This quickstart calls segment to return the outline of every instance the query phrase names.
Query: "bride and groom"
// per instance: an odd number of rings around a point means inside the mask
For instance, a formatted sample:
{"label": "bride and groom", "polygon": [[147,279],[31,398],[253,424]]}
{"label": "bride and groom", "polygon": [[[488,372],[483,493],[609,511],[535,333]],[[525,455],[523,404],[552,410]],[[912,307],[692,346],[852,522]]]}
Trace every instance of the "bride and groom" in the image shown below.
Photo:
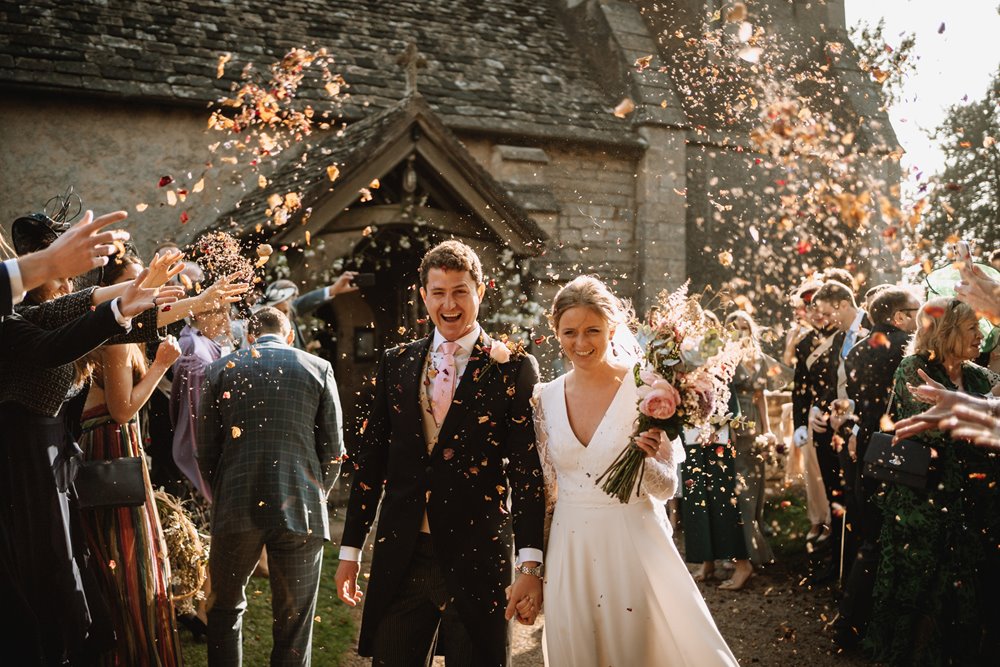
{"label": "bride and groom", "polygon": [[[509,619],[531,626],[545,604],[544,652],[547,665],[737,665],[673,543],[662,503],[677,487],[676,468],[683,454],[659,432],[644,432],[635,441],[648,455],[642,489],[624,506],[593,483],[628,443],[637,413],[637,391],[628,366],[610,350],[615,328],[625,326],[625,308],[601,281],[580,276],[557,293],[550,316],[558,342],[574,369],[549,384],[539,384],[536,359],[485,334],[476,320],[484,290],[481,263],[471,247],[448,240],[429,251],[420,266],[421,295],[435,328],[432,335],[385,352],[378,367],[374,396],[354,471],[336,579],[340,599],[353,606],[363,598],[357,582],[365,539],[378,516],[358,650],[376,665],[425,665],[441,654],[449,666],[510,664]],[[542,583],[546,512],[554,512],[547,547]]]}

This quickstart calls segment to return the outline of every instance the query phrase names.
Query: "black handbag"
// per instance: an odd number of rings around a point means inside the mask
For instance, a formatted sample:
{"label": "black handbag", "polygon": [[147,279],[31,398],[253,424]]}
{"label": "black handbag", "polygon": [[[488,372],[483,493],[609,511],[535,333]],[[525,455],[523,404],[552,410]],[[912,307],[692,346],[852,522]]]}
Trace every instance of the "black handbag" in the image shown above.
{"label": "black handbag", "polygon": [[901,440],[893,444],[893,434],[876,432],[871,435],[864,459],[863,476],[883,481],[896,483],[920,490],[927,490],[929,481],[936,471],[934,452],[933,448],[926,444],[915,440]]}
{"label": "black handbag", "polygon": [[74,482],[77,499],[80,507],[86,509],[117,507],[133,507],[142,505],[146,499],[146,486],[141,457],[122,457],[117,459],[94,461],[84,461],[79,464]]}

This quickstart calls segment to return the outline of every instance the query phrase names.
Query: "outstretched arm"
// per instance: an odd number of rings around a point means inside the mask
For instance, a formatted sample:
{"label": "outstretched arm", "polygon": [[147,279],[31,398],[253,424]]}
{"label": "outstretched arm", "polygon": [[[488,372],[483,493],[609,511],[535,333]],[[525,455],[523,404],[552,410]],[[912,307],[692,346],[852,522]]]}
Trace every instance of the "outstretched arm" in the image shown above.
{"label": "outstretched arm", "polygon": [[17,315],[4,318],[0,324],[3,344],[0,348],[0,360],[28,362],[43,368],[52,368],[71,363],[104,343],[108,338],[123,331],[108,302],[88,313],[54,329],[42,328]]}
{"label": "outstretched arm", "polygon": [[109,413],[116,423],[124,424],[130,421],[147,402],[162,377],[180,355],[180,349],[174,337],[169,337],[157,347],[156,357],[139,381],[135,383],[131,348],[126,346],[109,346],[102,351],[105,398]]}
{"label": "outstretched arm", "polygon": [[105,227],[123,220],[128,216],[124,210],[93,218],[93,212],[88,210],[81,220],[60,236],[49,246],[43,250],[20,257],[17,261],[23,290],[28,291],[50,280],[60,278],[71,278],[107,264],[109,255],[115,252],[115,242],[127,241],[130,235],[123,230],[103,231]]}

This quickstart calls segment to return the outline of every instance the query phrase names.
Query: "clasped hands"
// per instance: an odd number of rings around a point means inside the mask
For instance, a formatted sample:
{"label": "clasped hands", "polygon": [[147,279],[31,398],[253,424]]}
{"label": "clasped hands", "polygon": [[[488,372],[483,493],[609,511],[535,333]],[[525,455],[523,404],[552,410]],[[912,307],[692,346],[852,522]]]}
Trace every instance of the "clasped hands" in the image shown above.
{"label": "clasped hands", "polygon": [[[524,625],[533,625],[542,609],[542,594],[543,590],[541,578],[527,574],[519,573],[514,583],[506,589],[508,604],[505,611],[506,620],[510,620],[516,617],[518,622]],[[360,571],[360,562],[341,559],[335,577],[335,583],[338,597],[346,604],[354,608],[362,599],[364,594],[358,586],[358,578]],[[528,562],[524,563],[531,568],[539,563]]]}
{"label": "clasped hands", "polygon": [[[527,626],[534,625],[538,615],[542,611],[543,589],[542,578],[519,572],[514,583],[506,589],[508,603],[505,613],[505,617],[508,621],[515,618],[520,623]],[[537,562],[524,562],[525,566],[532,567],[538,566]]]}

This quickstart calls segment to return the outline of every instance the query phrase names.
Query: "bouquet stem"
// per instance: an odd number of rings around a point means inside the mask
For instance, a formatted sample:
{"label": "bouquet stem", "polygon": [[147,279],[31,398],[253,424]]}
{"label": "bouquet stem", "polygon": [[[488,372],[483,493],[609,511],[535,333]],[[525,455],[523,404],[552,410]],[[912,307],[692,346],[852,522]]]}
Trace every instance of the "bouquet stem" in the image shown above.
{"label": "bouquet stem", "polygon": [[611,465],[597,480],[599,484],[604,480],[601,488],[607,494],[618,499],[623,504],[627,503],[633,490],[639,495],[642,478],[644,470],[645,453],[632,442],[623,450]]}

